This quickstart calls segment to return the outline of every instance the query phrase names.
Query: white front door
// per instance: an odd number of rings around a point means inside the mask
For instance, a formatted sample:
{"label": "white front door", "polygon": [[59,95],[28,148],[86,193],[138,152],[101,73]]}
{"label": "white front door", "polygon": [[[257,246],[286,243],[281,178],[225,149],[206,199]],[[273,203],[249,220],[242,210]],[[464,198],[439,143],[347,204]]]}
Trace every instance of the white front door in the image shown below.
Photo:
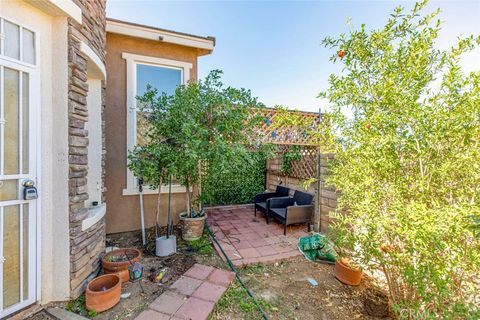
{"label": "white front door", "polygon": [[25,200],[25,185],[37,185],[37,180],[37,128],[39,102],[37,61],[38,43],[37,34],[18,23],[0,17],[0,318],[36,302],[37,264],[37,199]]}

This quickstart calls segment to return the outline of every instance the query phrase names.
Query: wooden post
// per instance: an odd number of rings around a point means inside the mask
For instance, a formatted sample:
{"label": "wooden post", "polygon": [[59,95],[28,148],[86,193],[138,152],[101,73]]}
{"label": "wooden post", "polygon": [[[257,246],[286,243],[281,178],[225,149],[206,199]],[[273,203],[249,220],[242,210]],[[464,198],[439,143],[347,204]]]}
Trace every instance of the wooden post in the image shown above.
{"label": "wooden post", "polygon": [[[317,232],[321,232],[321,152],[320,143],[318,140],[317,151],[317,175],[316,180],[317,178],[316,197],[316,201],[314,221],[314,230]],[[321,120],[321,110],[319,107],[318,118],[318,125],[317,130],[321,130],[320,126],[322,121]]]}
{"label": "wooden post", "polygon": [[321,172],[320,174],[321,166],[321,156],[320,147],[317,147],[317,181],[315,207],[314,224],[314,228],[315,232],[321,232]]}

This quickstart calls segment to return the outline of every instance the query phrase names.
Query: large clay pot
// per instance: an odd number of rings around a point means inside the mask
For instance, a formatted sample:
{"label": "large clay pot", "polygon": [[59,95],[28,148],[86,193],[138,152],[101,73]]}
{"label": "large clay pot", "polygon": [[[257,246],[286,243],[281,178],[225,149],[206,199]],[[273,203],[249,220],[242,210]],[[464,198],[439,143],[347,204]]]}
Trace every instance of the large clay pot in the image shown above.
{"label": "large clay pot", "polygon": [[117,274],[107,274],[98,277],[89,282],[85,293],[86,297],[86,308],[91,311],[101,312],[109,309],[116,305],[120,301],[121,287],[122,282],[120,278]]}
{"label": "large clay pot", "polygon": [[362,276],[362,272],[361,269],[355,268],[350,267],[347,259],[338,259],[335,264],[334,271],[335,277],[340,281],[345,284],[356,286],[360,284]]}
{"label": "large clay pot", "polygon": [[128,248],[126,249],[120,249],[114,250],[106,254],[102,259],[102,266],[105,273],[110,274],[118,274],[123,282],[129,281],[129,276],[128,267],[141,259],[141,253],[139,250],[132,248]]}
{"label": "large clay pot", "polygon": [[179,214],[180,219],[182,227],[182,238],[187,241],[197,240],[200,239],[203,233],[206,216],[204,213],[204,216],[195,218],[189,218],[187,211]]}

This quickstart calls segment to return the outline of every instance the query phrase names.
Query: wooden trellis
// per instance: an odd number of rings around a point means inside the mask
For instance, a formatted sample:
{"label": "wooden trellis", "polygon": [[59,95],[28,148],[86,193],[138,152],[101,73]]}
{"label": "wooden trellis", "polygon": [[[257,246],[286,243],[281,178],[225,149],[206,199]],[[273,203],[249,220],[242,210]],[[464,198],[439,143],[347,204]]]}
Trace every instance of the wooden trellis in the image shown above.
{"label": "wooden trellis", "polygon": [[[299,180],[304,180],[316,178],[315,197],[314,224],[314,231],[321,231],[321,201],[320,197],[321,193],[320,160],[320,150],[315,137],[310,136],[309,131],[315,131],[319,125],[325,125],[323,118],[323,114],[319,113],[295,111],[289,111],[281,110],[282,116],[287,112],[291,113],[292,118],[299,122],[292,121],[290,125],[285,125],[281,119],[276,123],[279,113],[274,109],[262,109],[257,112],[263,119],[262,123],[259,127],[257,132],[261,138],[262,143],[271,143],[276,145],[277,157],[280,161],[278,168],[274,171],[269,171],[268,173],[279,176],[290,177]],[[291,161],[288,167],[288,172],[282,169],[285,154],[290,152],[299,153],[299,159]],[[305,124],[309,125],[312,130],[305,130]],[[297,126],[293,123],[301,123],[302,125]]]}
{"label": "wooden trellis", "polygon": [[[258,126],[257,131],[261,138],[262,143],[267,143],[293,145],[304,145],[308,146],[313,144],[312,138],[307,131],[303,127],[287,126],[277,126],[276,123],[278,112],[274,109],[260,109],[256,112],[261,116],[263,122]],[[310,123],[312,127],[316,127],[318,124],[319,117],[318,113],[297,111],[286,111],[293,114],[296,116],[304,118],[305,122]]]}
{"label": "wooden trellis", "polygon": [[295,148],[294,152],[298,152],[300,156],[300,160],[293,160],[291,163],[289,172],[285,172],[281,170],[282,164],[280,162],[280,169],[276,170],[277,171],[271,173],[281,176],[286,176],[302,180],[308,179],[313,177],[317,177],[318,164],[317,159],[317,151],[316,147],[312,146],[302,145],[301,146],[295,145],[277,145],[276,151],[278,155],[278,158],[282,159],[283,154],[290,152]]}

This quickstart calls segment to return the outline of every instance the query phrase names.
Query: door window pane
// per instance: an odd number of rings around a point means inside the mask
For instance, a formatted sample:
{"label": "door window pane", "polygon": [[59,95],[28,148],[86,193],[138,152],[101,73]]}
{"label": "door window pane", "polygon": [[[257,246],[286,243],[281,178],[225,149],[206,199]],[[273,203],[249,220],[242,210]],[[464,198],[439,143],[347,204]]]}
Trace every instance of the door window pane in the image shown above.
{"label": "door window pane", "polygon": [[4,54],[9,57],[16,59],[20,59],[20,30],[19,26],[8,21],[4,19],[4,27],[5,43]]}
{"label": "door window pane", "polygon": [[22,168],[22,172],[25,174],[29,173],[29,93],[30,95],[29,88],[29,75],[26,73],[22,73]]}
{"label": "door window pane", "polygon": [[35,63],[35,40],[34,33],[31,31],[27,29],[23,28],[22,31],[22,41],[23,61],[33,64]]}
{"label": "door window pane", "polygon": [[18,199],[18,180],[0,180],[0,201],[14,200]]}
{"label": "door window pane", "polygon": [[4,132],[4,141],[5,145],[4,150],[4,174],[19,174],[19,80],[20,75],[19,71],[7,68],[4,68],[4,117],[5,121]]}
{"label": "door window pane", "polygon": [[29,239],[29,204],[24,204],[23,207],[23,296],[24,300],[28,299],[28,284],[29,254],[29,247],[28,243]]}
{"label": "door window pane", "polygon": [[3,266],[3,307],[6,308],[20,301],[20,234],[19,211],[19,205],[11,206],[4,207],[4,228],[3,232],[4,236],[3,249],[3,253],[5,260]]}

